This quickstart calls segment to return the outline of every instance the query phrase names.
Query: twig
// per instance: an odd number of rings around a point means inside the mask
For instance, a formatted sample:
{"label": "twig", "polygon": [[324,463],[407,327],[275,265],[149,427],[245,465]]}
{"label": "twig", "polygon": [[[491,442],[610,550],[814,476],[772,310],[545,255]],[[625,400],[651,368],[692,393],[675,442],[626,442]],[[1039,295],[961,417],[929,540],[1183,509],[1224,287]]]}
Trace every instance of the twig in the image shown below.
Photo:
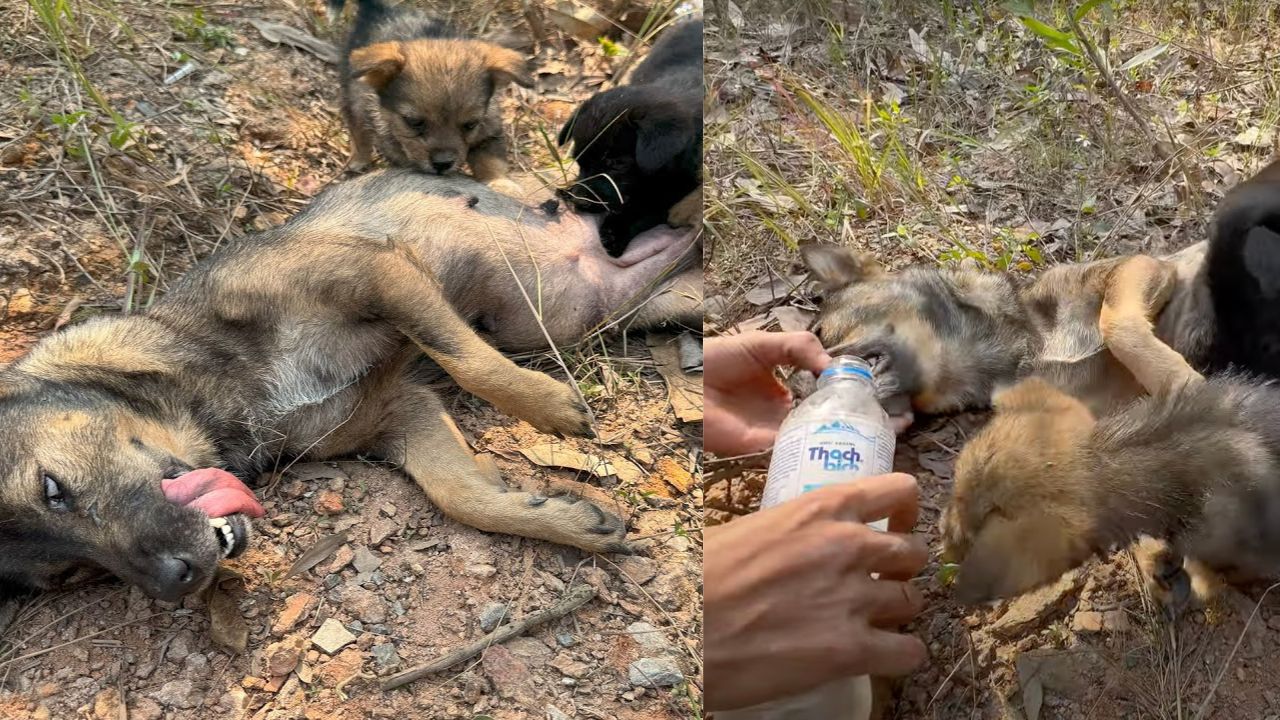
{"label": "twig", "polygon": [[428,663],[417,666],[387,678],[380,686],[383,691],[392,690],[431,674],[445,670],[477,655],[492,645],[504,642],[520,635],[535,627],[564,616],[592,600],[596,595],[596,590],[589,585],[579,585],[569,590],[561,601],[550,607],[530,615],[516,622],[499,628],[480,639]]}

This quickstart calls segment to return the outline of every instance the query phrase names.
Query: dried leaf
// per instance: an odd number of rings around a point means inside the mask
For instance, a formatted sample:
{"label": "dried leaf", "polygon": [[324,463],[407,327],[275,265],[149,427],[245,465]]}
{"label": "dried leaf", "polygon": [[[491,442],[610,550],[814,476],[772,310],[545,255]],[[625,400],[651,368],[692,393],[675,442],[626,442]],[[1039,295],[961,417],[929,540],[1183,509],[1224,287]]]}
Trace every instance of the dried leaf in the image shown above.
{"label": "dried leaf", "polygon": [[785,298],[798,286],[790,278],[776,277],[771,279],[763,281],[744,295],[745,300],[754,305],[761,306],[769,304]]}
{"label": "dried leaf", "polygon": [[1233,142],[1240,145],[1255,147],[1270,147],[1274,138],[1274,130],[1265,130],[1256,126],[1247,129],[1233,138]]}
{"label": "dried leaf", "polygon": [[671,458],[664,457],[659,459],[655,466],[655,474],[659,475],[662,479],[681,493],[688,493],[694,484],[694,478],[691,473]]}
{"label": "dried leaf", "polygon": [[776,320],[781,330],[785,332],[803,331],[808,329],[814,319],[815,313],[791,306],[782,306],[773,308],[768,315]]}
{"label": "dried leaf", "polygon": [[286,579],[309,570],[330,556],[342,545],[348,541],[347,533],[343,531],[328,536],[318,541],[300,555],[296,561],[292,564],[283,577]]}
{"label": "dried leaf", "polygon": [[340,55],[336,47],[332,44],[314,37],[305,31],[291,26],[254,19],[248,20],[268,42],[288,45],[307,52],[330,64],[337,64],[340,59]]}
{"label": "dried leaf", "polygon": [[933,452],[926,451],[918,453],[918,461],[921,466],[939,478],[945,480],[950,480],[953,476],[953,471],[952,462],[941,451]]}
{"label": "dried leaf", "polygon": [[677,418],[683,422],[701,422],[703,418],[703,390],[701,377],[685,373],[680,367],[679,353],[671,335],[649,334],[646,340],[659,372],[667,383],[669,401]]}
{"label": "dried leaf", "polygon": [[629,461],[621,460],[615,464],[598,455],[582,453],[563,443],[549,443],[520,449],[521,454],[533,463],[546,467],[561,467],[587,472],[598,477],[614,476],[625,482],[634,482],[643,477],[643,473]]}

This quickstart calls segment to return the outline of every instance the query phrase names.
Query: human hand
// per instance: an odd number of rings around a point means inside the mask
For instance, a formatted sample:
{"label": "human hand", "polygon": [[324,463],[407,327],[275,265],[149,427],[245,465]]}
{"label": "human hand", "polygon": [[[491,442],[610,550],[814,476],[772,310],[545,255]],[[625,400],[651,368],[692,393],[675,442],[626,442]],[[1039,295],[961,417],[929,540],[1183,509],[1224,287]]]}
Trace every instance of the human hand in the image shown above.
{"label": "human hand", "polygon": [[792,394],[777,378],[774,371],[779,366],[795,367],[819,374],[831,361],[818,338],[810,332],[793,332],[781,333],[757,331],[731,336],[709,338],[704,341],[704,446],[708,451],[724,456],[742,455],[765,450],[773,445],[778,428],[792,408]]}
{"label": "human hand", "polygon": [[[920,639],[891,630],[915,616],[923,607],[921,591],[902,581],[915,575],[927,564],[927,549],[922,539],[908,534],[918,518],[918,489],[914,478],[903,473],[867,478],[807,493],[786,503],[704,531],[704,617],[705,697],[707,710],[731,710],[801,693],[843,677],[870,674],[885,676],[905,674],[926,661],[926,649]],[[862,523],[889,516],[889,532],[879,532]]]}

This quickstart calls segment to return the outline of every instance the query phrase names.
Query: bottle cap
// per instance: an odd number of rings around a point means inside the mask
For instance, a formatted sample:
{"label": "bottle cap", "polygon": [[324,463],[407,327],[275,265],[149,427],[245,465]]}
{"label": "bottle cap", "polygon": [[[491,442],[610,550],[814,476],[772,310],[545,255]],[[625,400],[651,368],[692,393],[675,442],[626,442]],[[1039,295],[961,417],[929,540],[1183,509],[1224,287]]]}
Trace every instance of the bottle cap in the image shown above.
{"label": "bottle cap", "polygon": [[859,377],[873,382],[873,376],[870,365],[864,359],[854,356],[842,355],[834,358],[829,366],[821,372],[820,379],[827,379],[849,377]]}

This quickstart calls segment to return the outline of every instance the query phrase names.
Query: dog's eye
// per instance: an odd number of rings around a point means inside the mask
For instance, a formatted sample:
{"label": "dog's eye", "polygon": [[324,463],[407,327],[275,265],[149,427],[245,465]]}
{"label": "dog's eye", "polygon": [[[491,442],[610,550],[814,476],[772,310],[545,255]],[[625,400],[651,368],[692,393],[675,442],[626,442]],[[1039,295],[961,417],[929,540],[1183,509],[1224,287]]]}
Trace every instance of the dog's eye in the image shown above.
{"label": "dog's eye", "polygon": [[69,495],[65,491],[62,486],[56,478],[48,473],[43,473],[43,479],[47,504],[50,509],[57,511],[65,511],[69,509],[71,500]]}
{"label": "dog's eye", "polygon": [[476,129],[480,125],[479,121],[474,120],[462,124],[461,128],[465,132],[470,132]]}
{"label": "dog's eye", "polygon": [[425,119],[404,117],[403,120],[406,126],[411,130],[420,134],[425,132],[427,128],[427,123]]}

